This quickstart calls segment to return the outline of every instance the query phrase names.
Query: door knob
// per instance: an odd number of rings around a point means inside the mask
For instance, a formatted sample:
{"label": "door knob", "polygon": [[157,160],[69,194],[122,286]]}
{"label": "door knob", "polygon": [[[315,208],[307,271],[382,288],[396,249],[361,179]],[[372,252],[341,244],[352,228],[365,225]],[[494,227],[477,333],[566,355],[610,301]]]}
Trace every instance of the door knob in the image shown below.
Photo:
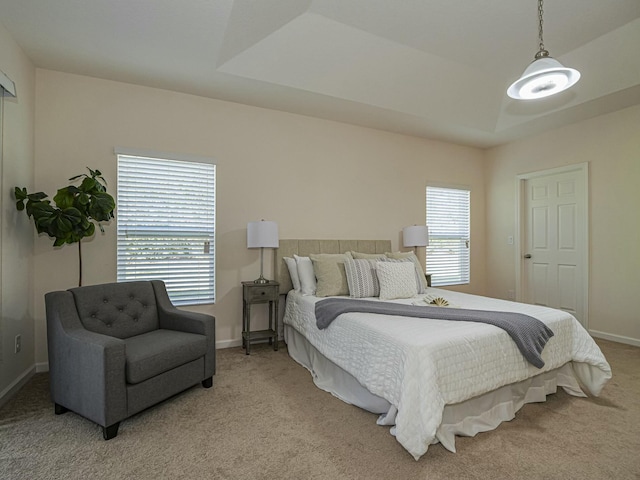
{"label": "door knob", "polygon": [[526,254],[525,253],[524,258],[528,259],[532,257],[532,255],[530,254]]}

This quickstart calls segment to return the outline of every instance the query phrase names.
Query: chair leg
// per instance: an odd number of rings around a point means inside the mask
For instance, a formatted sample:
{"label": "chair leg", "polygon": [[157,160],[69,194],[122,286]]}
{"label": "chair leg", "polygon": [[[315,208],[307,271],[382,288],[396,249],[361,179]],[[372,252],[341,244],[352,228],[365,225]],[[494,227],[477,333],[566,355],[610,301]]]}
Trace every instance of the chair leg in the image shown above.
{"label": "chair leg", "polygon": [[211,388],[213,384],[213,378],[211,377],[208,378],[202,381],[202,386],[205,388]]}
{"label": "chair leg", "polygon": [[54,411],[56,415],[60,415],[68,412],[69,410],[65,407],[56,403],[54,403]]}
{"label": "chair leg", "polygon": [[103,427],[103,436],[104,440],[109,440],[116,437],[117,435],[118,430],[120,422],[119,422],[107,427]]}

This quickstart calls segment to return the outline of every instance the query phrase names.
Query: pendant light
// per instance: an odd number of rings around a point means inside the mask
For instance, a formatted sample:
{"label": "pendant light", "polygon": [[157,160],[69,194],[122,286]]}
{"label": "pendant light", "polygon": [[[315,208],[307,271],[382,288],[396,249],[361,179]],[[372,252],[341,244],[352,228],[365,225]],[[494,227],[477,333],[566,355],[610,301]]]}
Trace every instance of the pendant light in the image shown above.
{"label": "pendant light", "polygon": [[580,78],[580,74],[576,69],[564,67],[560,62],[549,56],[549,52],[544,48],[543,33],[543,0],[538,0],[539,34],[539,51],[535,54],[535,59],[525,70],[521,77],[512,84],[507,91],[508,96],[515,99],[537,99],[546,97],[563,91],[574,85]]}

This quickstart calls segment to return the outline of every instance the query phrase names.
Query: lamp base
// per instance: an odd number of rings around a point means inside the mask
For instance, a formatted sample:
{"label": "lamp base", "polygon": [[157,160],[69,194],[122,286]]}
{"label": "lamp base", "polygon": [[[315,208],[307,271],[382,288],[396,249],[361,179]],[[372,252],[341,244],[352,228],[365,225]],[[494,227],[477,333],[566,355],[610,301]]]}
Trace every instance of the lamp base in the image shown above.
{"label": "lamp base", "polygon": [[258,279],[254,280],[254,283],[257,284],[265,284],[269,283],[269,280],[265,278],[261,275]]}

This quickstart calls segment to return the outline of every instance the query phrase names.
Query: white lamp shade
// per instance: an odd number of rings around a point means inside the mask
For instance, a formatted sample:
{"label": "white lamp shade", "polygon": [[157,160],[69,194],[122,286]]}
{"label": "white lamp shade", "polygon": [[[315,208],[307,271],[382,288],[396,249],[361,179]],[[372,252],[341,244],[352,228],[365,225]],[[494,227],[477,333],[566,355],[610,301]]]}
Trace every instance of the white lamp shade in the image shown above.
{"label": "white lamp shade", "polygon": [[517,80],[508,88],[507,93],[511,98],[518,99],[534,99],[543,98],[558,93],[567,89],[574,85],[580,78],[580,74],[577,70],[563,66],[560,62],[551,57],[542,57],[534,61],[526,68],[521,77]]}
{"label": "white lamp shade", "polygon": [[278,248],[279,246],[278,226],[276,222],[263,220],[259,221],[249,222],[247,226],[247,248],[259,248],[263,247],[270,248]]}
{"label": "white lamp shade", "polygon": [[429,245],[429,232],[427,226],[414,225],[403,228],[403,243],[405,247],[420,247]]}

